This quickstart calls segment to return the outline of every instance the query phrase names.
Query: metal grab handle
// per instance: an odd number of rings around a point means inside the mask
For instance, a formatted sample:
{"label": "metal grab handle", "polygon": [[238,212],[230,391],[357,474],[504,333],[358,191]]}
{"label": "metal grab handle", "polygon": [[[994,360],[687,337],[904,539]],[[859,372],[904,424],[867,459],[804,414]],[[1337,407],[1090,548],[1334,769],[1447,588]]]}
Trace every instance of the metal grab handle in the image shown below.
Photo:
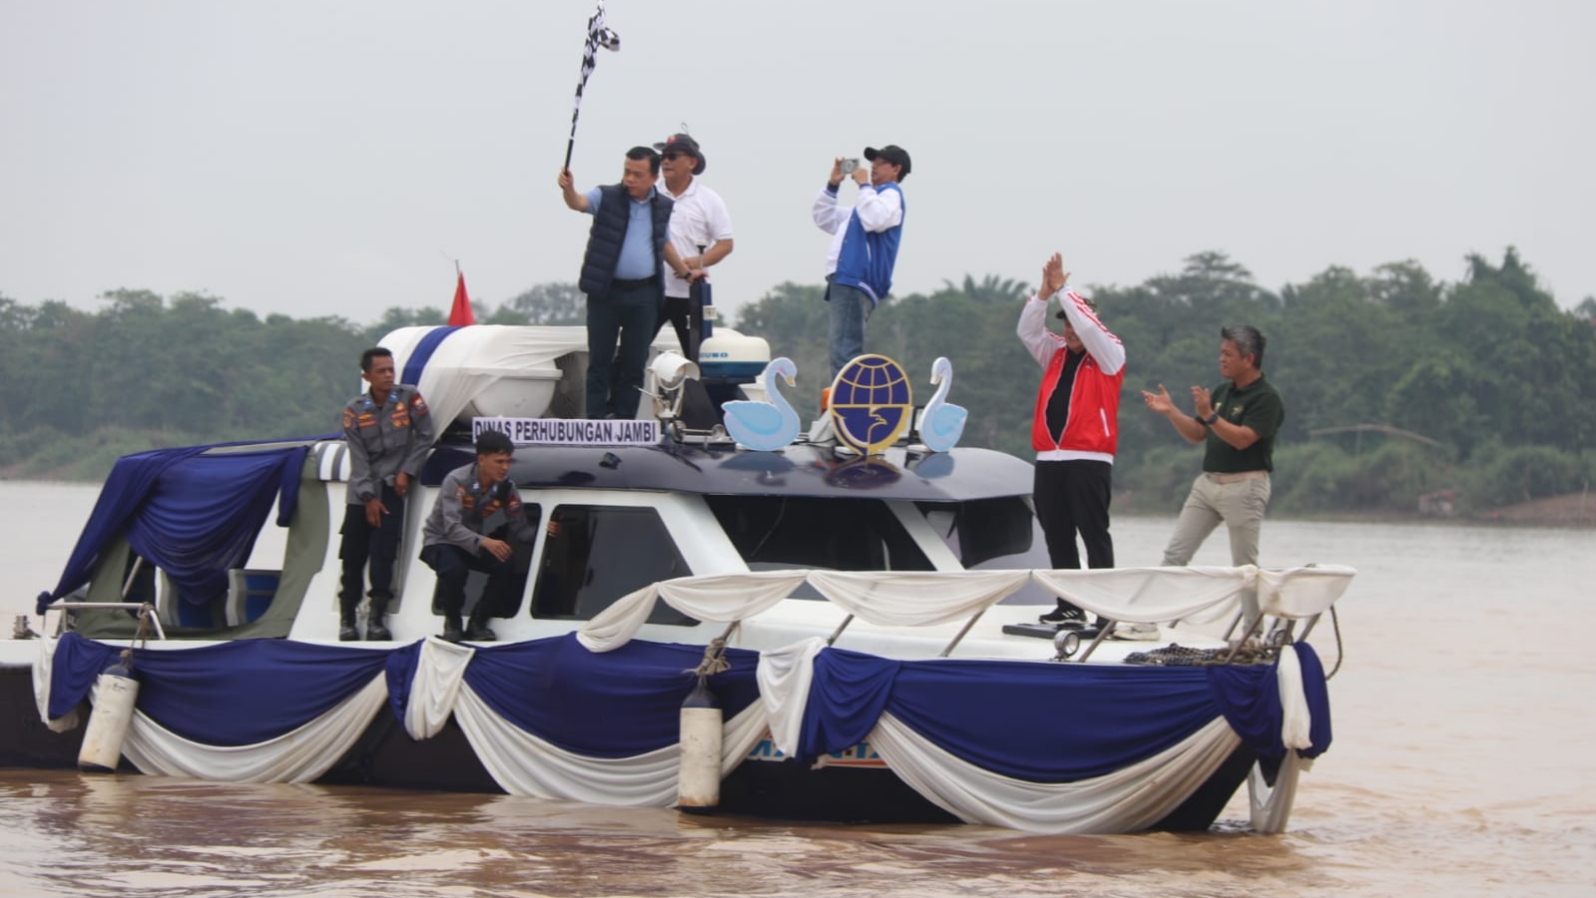
{"label": "metal grab handle", "polygon": [[[50,605],[47,611],[53,609],[74,610],[113,609],[138,610],[140,619],[151,624],[160,639],[165,640],[166,636],[152,603],[137,603],[123,602],[117,603],[95,602],[58,602]],[[66,616],[64,612],[59,619],[55,635],[59,636],[63,629]]]}

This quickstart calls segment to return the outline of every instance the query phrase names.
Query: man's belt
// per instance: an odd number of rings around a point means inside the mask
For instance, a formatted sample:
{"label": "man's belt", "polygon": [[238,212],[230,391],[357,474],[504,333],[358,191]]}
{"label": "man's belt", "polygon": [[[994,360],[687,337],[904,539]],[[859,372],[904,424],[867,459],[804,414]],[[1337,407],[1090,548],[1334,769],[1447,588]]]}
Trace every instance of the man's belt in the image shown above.
{"label": "man's belt", "polygon": [[1267,478],[1269,473],[1266,469],[1240,472],[1228,473],[1204,472],[1203,476],[1212,482],[1220,484],[1228,484],[1253,479]]}
{"label": "man's belt", "polygon": [[657,275],[639,279],[624,279],[616,278],[612,279],[612,286],[621,289],[636,289],[657,284],[659,279]]}

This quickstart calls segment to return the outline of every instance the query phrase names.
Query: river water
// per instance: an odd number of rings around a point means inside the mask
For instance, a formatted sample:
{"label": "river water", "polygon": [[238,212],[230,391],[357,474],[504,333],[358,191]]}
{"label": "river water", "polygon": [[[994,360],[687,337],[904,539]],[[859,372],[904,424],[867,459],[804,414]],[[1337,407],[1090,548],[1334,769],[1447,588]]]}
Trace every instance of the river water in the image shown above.
{"label": "river water", "polygon": [[[1018,896],[1455,895],[1596,896],[1596,654],[1588,645],[1596,618],[1596,532],[1467,526],[1270,521],[1264,529],[1263,564],[1344,563],[1361,571],[1338,608],[1347,655],[1331,686],[1335,742],[1303,779],[1288,833],[1267,837],[1245,833],[1245,789],[1208,834],[1045,838],[997,828],[958,826],[873,827],[795,825],[725,817],[693,818],[667,810],[617,810],[502,796],[420,793],[346,787],[230,785],[148,777],[86,777],[70,771],[0,770],[0,896],[550,896]],[[0,609],[6,622],[30,609],[32,595],[53,585],[97,494],[93,487],[0,482]],[[1125,564],[1156,564],[1173,518],[1124,518],[1114,521],[1117,557]],[[1206,544],[1197,563],[1227,563],[1223,533]],[[1332,629],[1323,623],[1313,638],[1329,665],[1335,657]]]}

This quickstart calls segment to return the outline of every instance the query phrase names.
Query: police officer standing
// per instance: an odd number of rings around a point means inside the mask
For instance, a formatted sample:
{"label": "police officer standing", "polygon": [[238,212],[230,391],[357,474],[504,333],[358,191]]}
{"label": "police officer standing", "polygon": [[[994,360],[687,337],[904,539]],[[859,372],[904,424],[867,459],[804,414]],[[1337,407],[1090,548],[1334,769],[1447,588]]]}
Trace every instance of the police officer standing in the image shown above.
{"label": "police officer standing", "polygon": [[379,642],[392,637],[382,622],[392,597],[393,566],[401,542],[405,500],[434,440],[434,430],[428,409],[417,388],[396,383],[394,358],[388,349],[378,347],[366,350],[361,357],[362,375],[371,389],[350,401],[342,411],[342,427],[353,465],[346,491],[346,512],[341,532],[340,641],[359,640],[356,614],[364,589],[368,559],[370,567],[370,600],[366,639]]}

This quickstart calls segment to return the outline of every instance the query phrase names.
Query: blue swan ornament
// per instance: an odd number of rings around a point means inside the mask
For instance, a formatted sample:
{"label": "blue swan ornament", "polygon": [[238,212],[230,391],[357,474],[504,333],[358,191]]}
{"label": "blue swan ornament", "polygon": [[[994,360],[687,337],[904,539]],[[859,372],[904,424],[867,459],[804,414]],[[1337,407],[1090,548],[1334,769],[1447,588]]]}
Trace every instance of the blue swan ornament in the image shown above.
{"label": "blue swan ornament", "polygon": [[931,382],[939,386],[924,411],[920,428],[920,435],[927,448],[937,452],[947,452],[957,444],[962,435],[968,413],[964,407],[954,404],[946,404],[945,399],[951,387],[952,365],[946,357],[938,357],[933,364]]}
{"label": "blue swan ornament", "polygon": [[795,384],[796,366],[789,358],[781,357],[771,361],[761,374],[761,380],[770,402],[744,400],[727,402],[723,404],[724,425],[728,433],[738,443],[755,451],[774,451],[789,445],[796,437],[800,428],[799,417],[777,388],[777,374],[785,379],[789,387]]}

